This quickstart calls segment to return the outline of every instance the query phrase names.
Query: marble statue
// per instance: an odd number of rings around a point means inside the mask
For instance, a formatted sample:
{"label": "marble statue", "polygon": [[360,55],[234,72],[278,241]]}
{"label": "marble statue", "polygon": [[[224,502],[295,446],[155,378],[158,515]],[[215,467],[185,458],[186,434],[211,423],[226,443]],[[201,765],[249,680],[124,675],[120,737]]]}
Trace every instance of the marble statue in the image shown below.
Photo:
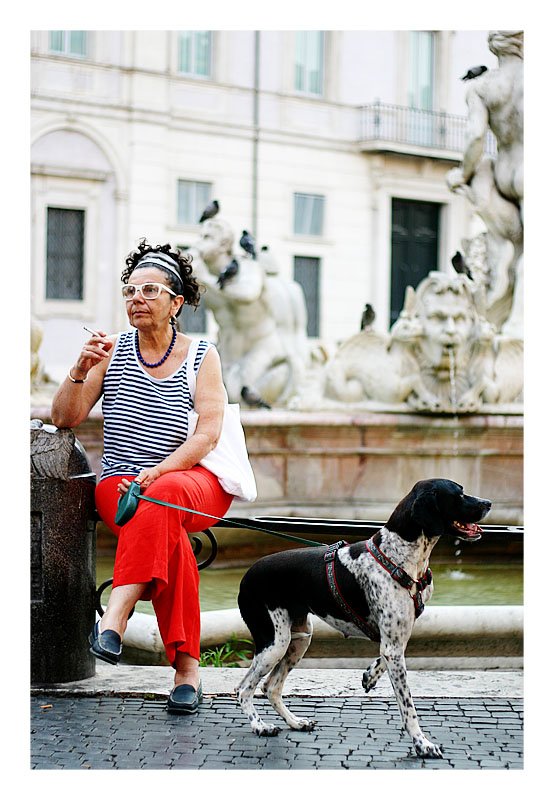
{"label": "marble statue", "polygon": [[31,400],[32,404],[36,406],[45,405],[50,405],[58,385],[46,374],[40,358],[39,351],[43,337],[42,325],[33,317],[31,317],[31,324],[30,343],[31,347],[30,370],[30,378]]}
{"label": "marble statue", "polygon": [[[484,292],[465,275],[431,272],[416,288],[408,287],[404,308],[389,334],[378,333],[370,328],[355,335],[341,345],[325,369],[324,393],[327,398],[344,403],[362,404],[373,401],[390,405],[406,403],[417,411],[456,413],[476,412],[484,403],[510,402],[516,399],[521,391],[521,347],[497,349],[495,327],[485,319]],[[502,369],[497,369],[499,356]]]}
{"label": "marble statue", "polygon": [[30,343],[31,347],[30,372],[31,390],[35,387],[39,385],[42,373],[42,366],[40,360],[39,351],[43,336],[42,329],[38,321],[31,317]]}
{"label": "marble statue", "polygon": [[[498,68],[487,71],[468,82],[466,100],[468,108],[468,131],[462,164],[447,174],[447,184],[451,190],[465,195],[485,224],[486,273],[482,278],[486,293],[487,317],[508,338],[523,339],[523,210],[524,206],[523,173],[523,31],[491,31],[488,38],[489,48],[498,58]],[[486,135],[489,125],[497,140],[497,157],[493,159],[483,156]]]}
{"label": "marble statue", "polygon": [[306,332],[306,307],[303,291],[298,283],[280,277],[275,263],[268,250],[261,251],[257,258],[234,251],[234,237],[230,224],[218,215],[203,222],[199,239],[189,251],[193,256],[194,274],[205,287],[204,302],[213,313],[218,326],[218,348],[222,361],[223,375],[230,402],[245,402],[252,406],[283,405],[295,393],[303,378],[309,357],[309,351]]}

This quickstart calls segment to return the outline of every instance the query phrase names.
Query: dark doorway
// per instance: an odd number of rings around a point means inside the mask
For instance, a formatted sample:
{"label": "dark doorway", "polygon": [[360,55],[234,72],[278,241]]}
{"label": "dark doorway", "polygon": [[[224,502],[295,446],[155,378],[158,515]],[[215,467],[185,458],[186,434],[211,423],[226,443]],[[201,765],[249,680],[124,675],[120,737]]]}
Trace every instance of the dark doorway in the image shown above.
{"label": "dark doorway", "polygon": [[438,251],[440,204],[435,203],[392,198],[391,251],[391,288],[390,325],[392,326],[397,319],[403,307],[406,287],[410,285],[415,288],[430,271],[438,269]]}

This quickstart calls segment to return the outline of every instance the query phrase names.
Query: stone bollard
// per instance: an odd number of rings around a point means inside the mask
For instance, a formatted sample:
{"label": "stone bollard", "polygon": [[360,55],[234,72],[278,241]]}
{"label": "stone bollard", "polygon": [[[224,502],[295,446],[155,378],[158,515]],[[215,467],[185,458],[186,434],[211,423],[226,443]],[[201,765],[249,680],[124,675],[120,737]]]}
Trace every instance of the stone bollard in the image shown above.
{"label": "stone bollard", "polygon": [[89,652],[88,636],[95,622],[94,600],[96,579],[96,517],[94,495],[96,476],[92,472],[84,449],[70,429],[58,429],[35,418],[31,423],[31,681],[33,685],[46,685],[84,679],[95,674],[95,659]]}

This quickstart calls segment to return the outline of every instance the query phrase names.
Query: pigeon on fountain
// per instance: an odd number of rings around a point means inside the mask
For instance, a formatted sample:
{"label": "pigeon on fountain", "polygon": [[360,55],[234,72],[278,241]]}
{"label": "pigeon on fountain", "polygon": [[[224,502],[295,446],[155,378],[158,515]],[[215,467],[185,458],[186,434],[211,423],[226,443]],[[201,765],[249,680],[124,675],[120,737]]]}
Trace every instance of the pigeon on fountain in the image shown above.
{"label": "pigeon on fountain", "polygon": [[260,265],[266,274],[278,274],[279,268],[276,260],[273,254],[267,245],[263,245],[260,249],[257,259]]}
{"label": "pigeon on fountain", "polygon": [[246,230],[243,230],[241,238],[239,242],[240,246],[255,259],[256,258],[255,243],[254,239],[251,236]]}
{"label": "pigeon on fountain", "polygon": [[375,312],[371,304],[366,304],[364,310],[362,314],[361,323],[361,328],[362,332],[365,328],[367,328],[371,326],[375,319]]}
{"label": "pigeon on fountain", "polygon": [[219,288],[223,290],[225,284],[233,277],[238,273],[239,269],[239,264],[234,257],[229,264],[220,274],[217,281]]}
{"label": "pigeon on fountain", "polygon": [[212,201],[204,210],[200,218],[199,223],[201,223],[208,219],[213,218],[219,211],[219,204],[217,200]]}
{"label": "pigeon on fountain", "polygon": [[477,66],[470,69],[467,72],[461,79],[463,81],[467,81],[476,78],[488,70],[488,68],[484,65],[480,65],[482,66]]}
{"label": "pigeon on fountain", "polygon": [[470,279],[472,279],[472,275],[470,270],[463,256],[460,251],[456,251],[454,255],[451,260],[451,262],[455,270],[459,274],[464,274]]}
{"label": "pigeon on fountain", "polygon": [[241,390],[241,396],[248,406],[254,407],[270,409],[272,407],[265,402],[261,396],[257,391],[246,386],[243,386]]}

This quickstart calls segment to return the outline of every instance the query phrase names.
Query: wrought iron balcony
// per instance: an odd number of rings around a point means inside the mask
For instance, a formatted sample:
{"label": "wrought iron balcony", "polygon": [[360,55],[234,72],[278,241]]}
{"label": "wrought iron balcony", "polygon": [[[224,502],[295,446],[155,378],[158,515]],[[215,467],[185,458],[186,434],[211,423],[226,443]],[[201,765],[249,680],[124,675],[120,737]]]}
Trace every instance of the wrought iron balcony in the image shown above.
{"label": "wrought iron balcony", "polygon": [[[433,155],[460,159],[465,147],[465,141],[467,118],[446,113],[381,103],[377,101],[372,104],[360,107],[360,145],[363,150],[390,150],[423,155]],[[492,156],[496,155],[496,139],[489,129],[485,144],[485,153]]]}

